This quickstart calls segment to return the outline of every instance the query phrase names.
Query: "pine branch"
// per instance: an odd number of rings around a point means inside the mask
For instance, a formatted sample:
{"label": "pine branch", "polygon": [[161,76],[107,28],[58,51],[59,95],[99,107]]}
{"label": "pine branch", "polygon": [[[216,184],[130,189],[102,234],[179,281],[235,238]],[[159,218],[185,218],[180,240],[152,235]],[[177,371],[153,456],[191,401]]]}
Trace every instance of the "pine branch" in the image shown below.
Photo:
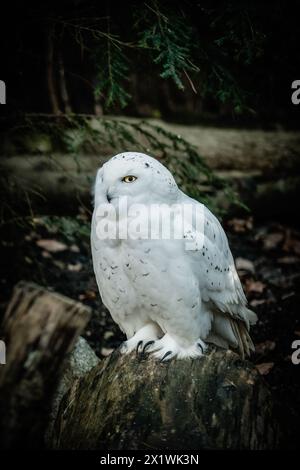
{"label": "pine branch", "polygon": [[119,105],[122,108],[126,106],[131,95],[126,91],[125,86],[126,81],[128,81],[128,61],[123,52],[119,44],[111,40],[110,27],[110,21],[108,17],[107,24],[107,33],[105,49],[99,46],[96,53],[97,75],[97,83],[94,92],[96,97],[102,97],[105,107],[109,108],[115,105]]}
{"label": "pine branch", "polygon": [[164,14],[159,10],[157,1],[153,1],[152,4],[145,4],[151,14],[145,15],[146,27],[140,34],[139,47],[151,50],[153,62],[161,67],[161,71],[160,76],[166,79],[171,78],[180,90],[184,90],[184,85],[182,79],[183,74],[187,77],[192,89],[195,91],[194,85],[187,71],[195,72],[199,72],[199,68],[193,63],[191,59],[193,44],[192,40],[193,36],[193,30],[180,15],[174,14],[169,17]]}

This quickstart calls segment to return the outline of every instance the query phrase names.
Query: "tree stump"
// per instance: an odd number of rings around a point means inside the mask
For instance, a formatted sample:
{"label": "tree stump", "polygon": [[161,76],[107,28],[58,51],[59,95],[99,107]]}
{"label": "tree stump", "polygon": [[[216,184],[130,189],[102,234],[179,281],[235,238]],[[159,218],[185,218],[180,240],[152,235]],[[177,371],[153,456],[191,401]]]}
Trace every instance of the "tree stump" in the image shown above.
{"label": "tree stump", "polygon": [[77,380],[62,400],[56,422],[52,447],[62,449],[130,450],[139,449],[173,450],[228,449],[271,449],[277,447],[279,434],[270,393],[262,378],[250,363],[239,358],[234,352],[210,349],[209,353],[197,360],[175,360],[161,364],[151,357],[121,356],[117,350],[108,358],[102,361],[81,379]]}
{"label": "tree stump", "polygon": [[0,440],[2,448],[39,448],[43,446],[43,436],[47,422],[52,395],[60,375],[63,363],[67,354],[73,347],[76,340],[90,318],[90,309],[81,304],[59,294],[50,292],[43,288],[32,284],[21,282],[15,287],[11,301],[8,306],[1,330],[1,338],[5,341],[7,355],[6,364],[0,366]]}

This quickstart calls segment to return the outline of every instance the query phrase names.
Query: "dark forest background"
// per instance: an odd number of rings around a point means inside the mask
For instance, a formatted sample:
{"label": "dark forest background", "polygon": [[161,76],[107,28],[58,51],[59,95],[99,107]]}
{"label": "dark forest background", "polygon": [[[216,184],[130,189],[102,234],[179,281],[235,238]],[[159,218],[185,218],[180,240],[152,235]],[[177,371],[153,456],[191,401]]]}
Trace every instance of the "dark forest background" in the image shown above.
{"label": "dark forest background", "polygon": [[12,0],[8,11],[2,13],[1,40],[1,79],[6,81],[8,101],[5,112],[63,113],[122,114],[146,117],[159,117],[184,122],[216,122],[237,125],[251,125],[295,127],[299,116],[298,110],[291,103],[291,85],[300,69],[299,46],[299,9],[295,3],[278,0],[272,2],[250,1],[163,1],[133,2],[82,0],[46,1],[40,2]]}

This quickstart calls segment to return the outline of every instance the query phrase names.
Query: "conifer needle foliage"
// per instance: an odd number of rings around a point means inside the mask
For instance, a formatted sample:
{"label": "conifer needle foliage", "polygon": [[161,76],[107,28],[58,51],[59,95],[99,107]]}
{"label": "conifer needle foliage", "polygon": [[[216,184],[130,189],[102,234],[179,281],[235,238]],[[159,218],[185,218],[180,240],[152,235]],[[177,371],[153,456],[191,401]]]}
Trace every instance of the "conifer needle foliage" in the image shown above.
{"label": "conifer needle foliage", "polygon": [[[265,37],[258,17],[269,13],[262,8],[258,15],[258,3],[247,0],[236,2],[223,0],[217,4],[208,0],[193,2],[186,0],[145,0],[141,2],[130,1],[121,3],[111,0],[100,2],[95,0],[85,1],[70,0],[74,9],[60,11],[58,6],[56,16],[47,12],[48,2],[44,7],[44,16],[50,31],[54,28],[59,41],[59,49],[63,48],[63,37],[72,38],[73,45],[93,69],[92,73],[82,79],[89,80],[92,75],[92,86],[97,100],[106,111],[119,110],[129,104],[135,92],[132,78],[149,74],[153,84],[159,83],[158,77],[172,83],[182,92],[189,88],[201,99],[208,98],[218,105],[228,105],[234,112],[239,113],[250,110],[251,86],[248,69],[263,58]],[[85,4],[92,4],[90,10]]]}
{"label": "conifer needle foliage", "polygon": [[160,66],[161,71],[160,76],[165,79],[172,79],[179,89],[184,90],[184,85],[182,79],[182,73],[188,77],[191,84],[194,87],[191,80],[188,75],[188,71],[199,72],[199,68],[191,61],[191,52],[193,48],[193,39],[194,33],[192,28],[183,16],[171,14],[169,17],[160,11],[158,6],[158,2],[154,1],[151,5],[146,3],[145,29],[140,34],[139,46],[150,50],[154,63]]}
{"label": "conifer needle foliage", "polygon": [[96,97],[101,98],[106,108],[110,108],[118,104],[122,108],[126,106],[130,98],[130,94],[126,91],[125,86],[127,80],[128,82],[128,61],[120,46],[115,44],[108,39],[106,41],[105,47],[98,48],[95,57],[97,73],[96,78],[97,79],[94,92]]}

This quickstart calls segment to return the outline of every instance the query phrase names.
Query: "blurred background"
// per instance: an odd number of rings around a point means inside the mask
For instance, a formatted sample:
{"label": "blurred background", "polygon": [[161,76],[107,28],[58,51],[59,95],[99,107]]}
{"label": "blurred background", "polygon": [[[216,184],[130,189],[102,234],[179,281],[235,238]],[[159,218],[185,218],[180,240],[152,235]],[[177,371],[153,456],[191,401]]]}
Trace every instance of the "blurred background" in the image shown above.
{"label": "blurred background", "polygon": [[83,335],[99,357],[106,357],[124,338],[101,303],[92,270],[89,237],[92,202],[91,189],[97,168],[108,158],[121,151],[142,151],[155,157],[170,168],[182,189],[207,205],[222,220],[249,303],[260,319],[253,332],[256,352],[252,359],[273,390],[284,432],[283,447],[297,447],[300,398],[300,367],[291,363],[292,342],[300,337],[299,298],[300,270],[300,237],[298,213],[300,146],[300,106],[292,102],[292,82],[300,78],[300,53],[299,8],[284,1],[156,1],[128,2],[85,0],[35,1],[19,2],[11,0],[9,11],[3,12],[0,36],[1,52],[0,79],[6,83],[6,104],[0,107],[0,232],[0,311],[2,316],[14,286],[20,280],[32,281],[89,305],[94,313]]}

